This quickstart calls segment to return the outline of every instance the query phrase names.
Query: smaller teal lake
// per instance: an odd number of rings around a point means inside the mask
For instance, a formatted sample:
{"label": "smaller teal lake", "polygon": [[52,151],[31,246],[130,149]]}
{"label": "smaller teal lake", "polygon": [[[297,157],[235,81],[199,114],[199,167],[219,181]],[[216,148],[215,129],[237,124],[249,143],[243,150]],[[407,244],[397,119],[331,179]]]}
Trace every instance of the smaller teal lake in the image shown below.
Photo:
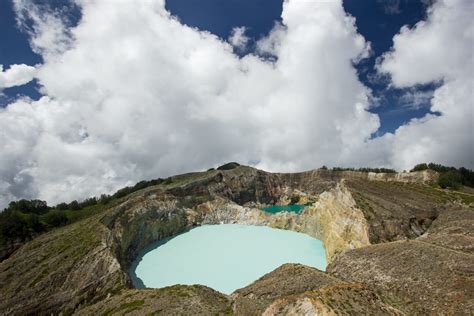
{"label": "smaller teal lake", "polygon": [[229,294],[238,289],[246,286],[285,263],[299,263],[325,270],[326,266],[326,259],[325,252],[322,242],[305,234],[261,226],[251,226],[231,224],[222,225],[207,225],[195,228],[187,232],[166,241],[149,246],[141,252],[130,268],[129,274],[135,287],[159,288],[176,284],[200,284],[208,286],[225,294]]}
{"label": "smaller teal lake", "polygon": [[299,213],[300,212],[306,207],[306,205],[302,205],[295,204],[291,205],[274,205],[267,207],[262,208],[263,211],[271,213],[276,213],[284,211],[291,212]]}

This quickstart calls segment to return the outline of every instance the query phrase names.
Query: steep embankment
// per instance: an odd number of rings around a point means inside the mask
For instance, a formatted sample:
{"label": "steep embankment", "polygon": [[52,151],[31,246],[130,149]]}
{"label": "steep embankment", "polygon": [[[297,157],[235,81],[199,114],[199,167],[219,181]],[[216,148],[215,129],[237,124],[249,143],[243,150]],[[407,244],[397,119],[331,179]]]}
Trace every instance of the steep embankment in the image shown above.
{"label": "steep embankment", "polygon": [[474,309],[474,257],[473,253],[474,237],[474,209],[455,205],[444,209],[425,235],[412,240],[401,241],[379,244],[359,249],[347,251],[336,259],[327,269],[330,274],[352,282],[362,282],[382,295],[394,305],[408,314],[434,314],[469,315]]}
{"label": "steep embankment", "polygon": [[[417,237],[427,230],[448,201],[459,199],[458,195],[437,190],[422,183],[433,180],[434,175],[426,172],[398,175],[349,172],[313,171],[295,174],[273,174],[247,167],[241,166],[231,170],[215,170],[172,177],[160,184],[134,193],[124,198],[121,203],[90,218],[43,235],[26,244],[0,265],[0,312],[16,314],[70,311],[120,313],[140,313],[160,310],[164,313],[186,312],[188,307],[206,313],[228,310],[231,298],[203,287],[181,287],[158,290],[130,290],[131,283],[126,271],[140,250],[150,243],[185,231],[197,225],[207,224],[236,223],[268,226],[299,231],[321,239],[325,245],[329,262],[335,261],[334,268],[340,278],[336,279],[321,272],[309,272],[318,276],[312,285],[298,279],[299,268],[290,269],[284,274],[278,273],[276,278],[282,282],[281,291],[263,283],[257,286],[262,292],[239,290],[233,297],[237,313],[245,313],[244,302],[247,298],[264,297],[265,302],[259,310],[272,314],[279,310],[298,312],[303,309],[327,311],[358,311],[362,313],[399,312],[385,297],[374,292],[369,277],[348,274],[351,258],[344,269],[347,255],[377,246],[361,248],[369,244]],[[260,206],[291,201],[310,204],[301,214],[289,213],[269,214],[259,210]],[[368,262],[360,261],[360,267],[374,263],[386,266],[390,260],[378,262],[384,256],[376,250],[367,250],[360,258],[371,258]],[[438,237],[425,244],[461,247],[450,234],[451,242]],[[451,263],[435,259],[433,253],[426,251],[430,254],[427,258],[446,266]],[[319,279],[338,280],[321,288]],[[467,230],[472,232],[472,226],[459,226],[460,235]],[[285,290],[283,284],[293,283],[297,288]],[[384,286],[375,288],[385,291],[393,284],[388,282]],[[347,306],[340,302],[347,297],[353,305]],[[407,256],[412,263],[417,259],[413,256]],[[391,243],[380,246],[395,247]],[[428,273],[425,277],[435,277]],[[418,292],[415,286],[411,291]],[[466,244],[471,240],[463,239]]]}

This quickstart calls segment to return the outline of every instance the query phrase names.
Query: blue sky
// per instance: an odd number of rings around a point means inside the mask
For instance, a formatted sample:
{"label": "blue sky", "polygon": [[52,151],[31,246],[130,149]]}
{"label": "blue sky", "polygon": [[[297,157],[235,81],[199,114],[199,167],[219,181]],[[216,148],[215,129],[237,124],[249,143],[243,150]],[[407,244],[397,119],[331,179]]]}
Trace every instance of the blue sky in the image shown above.
{"label": "blue sky", "polygon": [[[380,79],[370,80],[370,76],[375,74],[374,66],[377,58],[390,49],[393,36],[398,33],[403,25],[413,25],[425,18],[426,5],[422,1],[410,0],[389,1],[373,0],[344,0],[345,11],[355,17],[358,30],[371,44],[373,55],[356,66],[358,71],[360,80],[368,87],[372,89],[375,96],[379,98],[377,106],[370,111],[380,116],[381,126],[376,135],[382,135],[387,132],[393,132],[401,125],[406,123],[413,118],[420,118],[430,112],[429,99],[425,100],[415,108],[403,106],[406,102],[401,98],[405,90],[389,88],[389,81]],[[250,1],[236,0],[173,0],[166,3],[167,9],[181,20],[184,24],[208,31],[224,39],[228,38],[233,28],[237,26],[245,26],[252,43],[268,34],[276,21],[281,21],[282,1],[254,0]],[[15,22],[15,14],[10,1],[0,1],[0,43],[0,63],[7,69],[9,65],[23,63],[29,65],[41,63],[41,56],[33,52],[29,46],[27,33],[19,30]],[[36,80],[24,85],[3,90],[4,96],[0,98],[0,106],[4,106],[20,95],[26,95],[37,100],[40,96]],[[57,0],[53,2],[56,8],[70,7],[68,1]],[[73,8],[68,11],[71,16],[71,20],[77,20],[81,13]],[[419,91],[433,91],[436,85],[431,84],[418,87]],[[252,52],[251,44],[244,54]]]}

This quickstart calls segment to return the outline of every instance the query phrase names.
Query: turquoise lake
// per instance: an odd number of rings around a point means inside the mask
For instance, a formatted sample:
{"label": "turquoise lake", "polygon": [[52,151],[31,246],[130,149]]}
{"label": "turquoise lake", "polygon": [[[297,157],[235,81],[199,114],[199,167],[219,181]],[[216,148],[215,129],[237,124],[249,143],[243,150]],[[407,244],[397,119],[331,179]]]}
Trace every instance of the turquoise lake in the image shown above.
{"label": "turquoise lake", "polygon": [[263,211],[271,213],[276,213],[284,211],[300,213],[306,206],[307,205],[299,205],[296,204],[292,205],[274,205],[267,207],[262,208]]}
{"label": "turquoise lake", "polygon": [[228,294],[251,283],[267,273],[285,263],[299,263],[325,270],[326,264],[325,250],[321,241],[304,234],[300,233],[261,226],[251,226],[231,224],[222,225],[207,225],[195,228],[171,239],[164,243],[157,243],[146,248],[132,264],[129,272],[135,287],[158,288],[176,284],[200,284],[208,286],[223,293]]}

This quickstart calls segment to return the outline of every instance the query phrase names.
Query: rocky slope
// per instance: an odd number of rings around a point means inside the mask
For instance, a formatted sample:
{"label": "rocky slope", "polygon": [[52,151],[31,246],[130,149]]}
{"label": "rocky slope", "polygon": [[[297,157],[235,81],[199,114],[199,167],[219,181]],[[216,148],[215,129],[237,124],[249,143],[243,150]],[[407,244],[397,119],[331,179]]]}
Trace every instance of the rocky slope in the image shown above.
{"label": "rocky slope", "polygon": [[[192,310],[203,314],[228,312],[237,314],[260,313],[272,314],[285,313],[343,313],[394,314],[431,311],[426,305],[430,300],[422,300],[427,290],[434,291],[436,300],[445,290],[453,294],[448,298],[456,297],[459,309],[455,309],[444,299],[433,305],[440,310],[462,312],[471,305],[468,285],[472,280],[472,266],[466,262],[472,255],[472,225],[462,220],[472,215],[472,209],[463,206],[456,217],[450,211],[452,201],[471,202],[472,196],[438,190],[428,185],[436,179],[436,174],[425,172],[398,174],[378,174],[321,170],[292,174],[274,174],[243,166],[229,170],[214,170],[171,177],[161,184],[130,194],[111,207],[90,218],[43,235],[29,242],[0,264],[0,314],[54,313],[65,312],[114,314],[160,312],[164,314],[185,314]],[[222,223],[263,225],[302,232],[321,239],[325,246],[331,275],[312,269],[295,265],[285,266],[229,297],[204,287],[175,287],[159,290],[133,290],[127,269],[140,250],[152,242],[181,233],[198,225]],[[276,214],[261,212],[260,207],[273,204],[287,204],[292,201],[309,205],[300,214],[283,212]],[[427,281],[424,288],[420,283],[438,277],[435,267],[449,277],[450,282]],[[427,262],[435,262],[433,266],[421,264],[419,258]],[[441,250],[446,252],[447,259],[440,258]]]}
{"label": "rocky slope", "polygon": [[327,271],[331,274],[348,281],[361,282],[380,293],[397,307],[409,314],[435,314],[439,313],[455,315],[469,315],[474,309],[474,257],[472,250],[474,243],[474,209],[454,205],[443,210],[426,234],[413,240],[400,241],[380,244],[345,252],[327,267]]}
{"label": "rocky slope", "polygon": [[76,315],[135,315],[139,316],[144,315],[227,315],[232,314],[232,303],[229,297],[223,294],[204,286],[198,285],[188,286],[177,285],[158,289],[124,289],[117,295],[104,299],[98,303],[80,310]]}
{"label": "rocky slope", "polygon": [[302,314],[311,315],[340,314],[344,313],[387,314],[397,315],[401,314],[398,310],[383,302],[375,293],[358,283],[348,283],[316,269],[296,264],[286,264],[269,273],[250,285],[234,292],[231,296],[234,302],[233,310],[236,315],[285,315],[290,314],[297,315]]}

